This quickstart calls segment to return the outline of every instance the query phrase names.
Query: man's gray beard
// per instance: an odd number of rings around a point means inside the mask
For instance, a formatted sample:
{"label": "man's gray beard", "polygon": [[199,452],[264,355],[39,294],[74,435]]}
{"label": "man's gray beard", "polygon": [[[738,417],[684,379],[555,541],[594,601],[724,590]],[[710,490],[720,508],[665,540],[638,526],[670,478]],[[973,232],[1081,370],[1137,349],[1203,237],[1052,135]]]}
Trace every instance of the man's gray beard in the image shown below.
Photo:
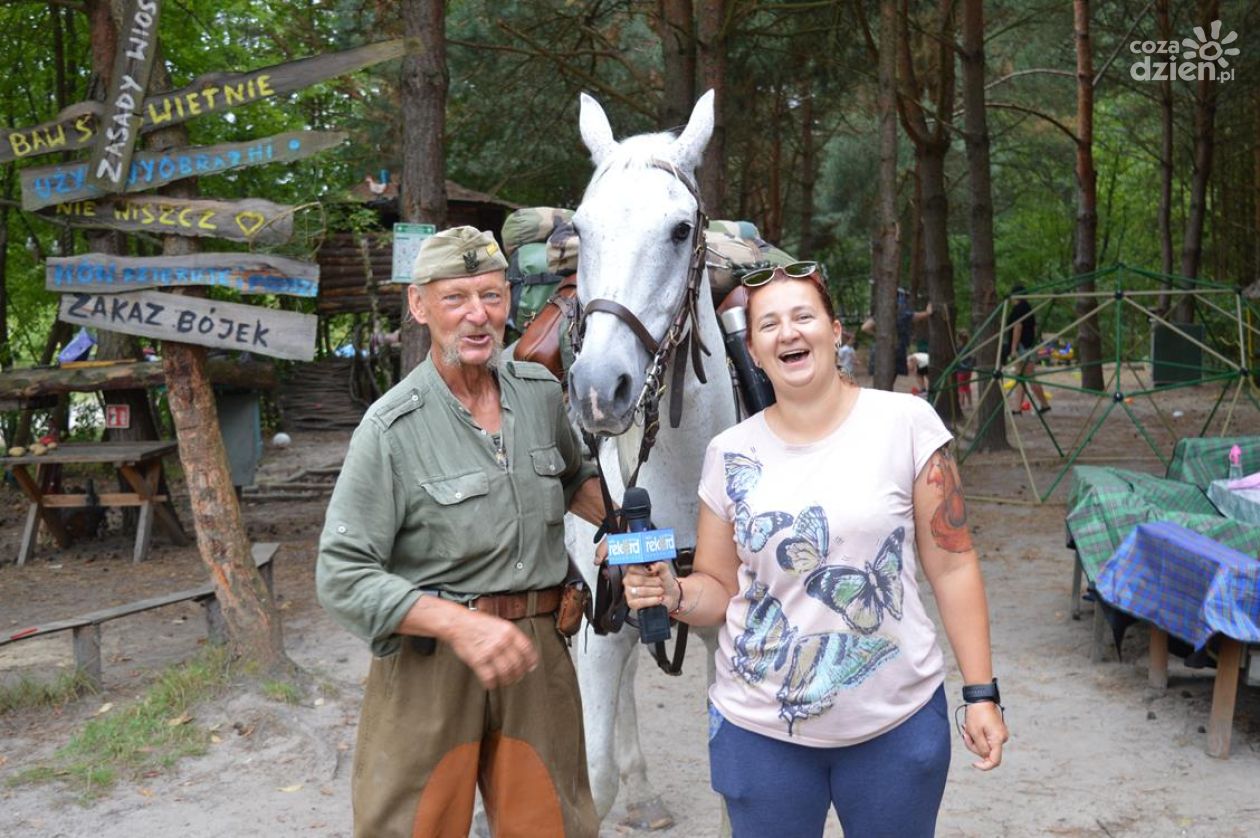
{"label": "man's gray beard", "polygon": [[[504,348],[503,342],[500,338],[491,336],[494,342],[492,353],[484,365],[489,371],[497,371],[500,365],[501,355]],[[444,348],[442,354],[443,360],[447,366],[453,367],[460,366],[462,362],[458,350],[458,342]]]}

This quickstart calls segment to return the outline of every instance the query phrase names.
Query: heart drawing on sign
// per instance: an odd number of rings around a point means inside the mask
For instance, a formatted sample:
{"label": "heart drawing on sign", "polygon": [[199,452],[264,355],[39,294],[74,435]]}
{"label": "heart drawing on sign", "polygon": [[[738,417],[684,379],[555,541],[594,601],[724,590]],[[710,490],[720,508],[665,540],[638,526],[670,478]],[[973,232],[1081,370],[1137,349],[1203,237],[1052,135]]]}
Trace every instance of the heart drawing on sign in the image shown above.
{"label": "heart drawing on sign", "polygon": [[239,227],[246,236],[252,236],[263,226],[266,221],[265,216],[261,213],[253,211],[243,211],[236,214],[235,220]]}

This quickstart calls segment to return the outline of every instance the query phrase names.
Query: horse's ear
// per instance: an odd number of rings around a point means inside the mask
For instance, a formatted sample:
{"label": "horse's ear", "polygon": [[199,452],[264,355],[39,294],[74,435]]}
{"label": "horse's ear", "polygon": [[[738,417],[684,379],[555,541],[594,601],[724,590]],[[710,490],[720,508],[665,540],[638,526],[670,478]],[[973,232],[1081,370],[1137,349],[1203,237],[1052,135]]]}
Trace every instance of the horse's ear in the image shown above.
{"label": "horse's ear", "polygon": [[672,154],[675,163],[689,171],[694,171],[700,164],[704,150],[712,135],[714,124],[714,92],[711,88],[697,102],[686,126],[682,133],[673,144]]}
{"label": "horse's ear", "polygon": [[585,93],[580,93],[580,116],[579,121],[580,133],[584,143],[591,153],[593,162],[597,168],[616,145],[608,119],[603,109],[594,98]]}

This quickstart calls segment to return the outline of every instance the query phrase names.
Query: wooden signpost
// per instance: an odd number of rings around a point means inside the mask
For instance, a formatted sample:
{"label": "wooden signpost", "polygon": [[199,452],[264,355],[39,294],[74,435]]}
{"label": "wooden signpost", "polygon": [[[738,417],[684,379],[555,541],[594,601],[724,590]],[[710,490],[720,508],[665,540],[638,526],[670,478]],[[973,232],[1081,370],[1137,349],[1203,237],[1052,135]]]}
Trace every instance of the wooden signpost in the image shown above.
{"label": "wooden signpost", "polygon": [[229,253],[203,253],[182,256],[126,257],[100,253],[91,253],[70,257],[50,257],[46,265],[46,290],[65,293],[82,291],[100,294],[116,294],[159,287],[207,286],[228,287],[245,294],[277,294],[302,297],[315,297],[318,291],[319,265],[267,254]]}
{"label": "wooden signpost", "polygon": [[[347,138],[346,132],[301,131],[285,133],[258,140],[179,149],[158,153],[144,152],[135,154],[123,192],[136,192],[156,188],[187,177],[210,175],[261,164],[296,161],[338,145]],[[34,210],[57,204],[101,197],[105,193],[87,182],[88,163],[80,162],[28,168],[21,171],[23,210]]]}
{"label": "wooden signpost", "polygon": [[[177,90],[145,98],[137,118],[141,133],[184,122],[198,116],[222,112],[268,97],[296,91],[312,84],[402,56],[405,43],[400,39],[372,44],[327,55],[314,56],[245,73],[216,73],[203,75],[190,84]],[[0,130],[0,163],[56,152],[79,149],[92,143],[106,106],[95,101],[77,103],[65,109],[54,119],[26,128]]]}
{"label": "wooden signpost", "polygon": [[106,101],[104,130],[97,130],[96,145],[88,166],[88,183],[106,193],[119,192],[129,169],[140,121],[137,115],[143,103],[156,48],[156,34],[160,8],[158,0],[130,0],[125,7],[120,43],[116,52],[110,89]]}
{"label": "wooden signpost", "polygon": [[302,361],[313,360],[318,317],[310,315],[152,291],[121,294],[66,293],[62,295],[59,313],[60,321],[166,341],[173,341]]}
{"label": "wooden signpost", "polygon": [[77,227],[100,228],[132,232],[216,238],[262,244],[278,244],[286,242],[292,237],[294,207],[257,199],[229,201],[206,199],[185,199],[161,196],[136,195],[83,200],[56,204],[52,209],[41,212],[45,216]]}

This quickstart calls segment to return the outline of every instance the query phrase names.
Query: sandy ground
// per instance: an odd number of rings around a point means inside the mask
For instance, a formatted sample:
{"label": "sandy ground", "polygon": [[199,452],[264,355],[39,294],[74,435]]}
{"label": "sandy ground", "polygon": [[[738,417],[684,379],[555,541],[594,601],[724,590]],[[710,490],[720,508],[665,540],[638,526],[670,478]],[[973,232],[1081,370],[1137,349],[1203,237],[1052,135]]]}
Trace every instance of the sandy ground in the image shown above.
{"label": "sandy ground", "polygon": [[[1230,760],[1206,757],[1204,728],[1211,699],[1211,673],[1173,663],[1167,691],[1146,686],[1146,633],[1132,630],[1119,663],[1112,650],[1100,664],[1090,664],[1089,605],[1081,622],[1070,617],[1071,553],[1064,548],[1065,477],[1047,504],[1036,505],[1018,454],[970,457],[963,470],[991,603],[995,658],[1013,735],[1002,767],[988,775],[977,772],[957,738],[939,829],[941,835],[1244,836],[1260,830],[1260,689],[1245,686],[1240,692]],[[322,502],[246,503],[245,514],[251,539],[284,543],[275,572],[289,654],[326,686],[299,707],[235,693],[196,709],[194,723],[226,732],[208,753],[155,776],[124,779],[108,797],[84,805],[60,785],[10,785],[7,780],[57,747],[105,702],[126,703],[150,680],[155,669],[192,654],[205,635],[199,607],[184,604],[110,623],[104,629],[105,693],[59,708],[0,715],[0,835],[27,836],[340,836],[349,834],[349,768],[368,652],[323,615],[312,598],[314,545],[322,519]],[[0,564],[0,633],[196,584],[205,576],[194,550],[169,547],[158,536],[150,562],[131,565],[129,536],[117,534],[65,550],[43,545],[33,564]],[[717,833],[719,802],[708,786],[703,665],[693,656],[682,678],[668,678],[643,659],[638,682],[638,702],[649,772],[676,820],[663,836],[709,836]],[[1220,391],[1199,387],[1159,397],[1171,430],[1162,428],[1149,401],[1132,405],[1167,454],[1176,434],[1196,434]],[[0,649],[0,678],[53,675],[70,661],[70,637],[65,634]],[[260,480],[339,460],[348,434],[306,434],[285,450],[268,448]],[[1116,414],[1084,456],[1161,474],[1163,465],[1140,441],[1130,421]],[[1015,417],[1042,493],[1063,466],[1034,416]],[[1094,402],[1061,390],[1047,418],[1062,446],[1078,435]],[[0,557],[16,556],[24,505],[13,489],[0,493]],[[1260,414],[1249,405],[1234,413],[1232,431],[1260,434]],[[624,801],[619,801],[601,834],[623,836]],[[954,704],[959,679],[951,672],[946,689]]]}

